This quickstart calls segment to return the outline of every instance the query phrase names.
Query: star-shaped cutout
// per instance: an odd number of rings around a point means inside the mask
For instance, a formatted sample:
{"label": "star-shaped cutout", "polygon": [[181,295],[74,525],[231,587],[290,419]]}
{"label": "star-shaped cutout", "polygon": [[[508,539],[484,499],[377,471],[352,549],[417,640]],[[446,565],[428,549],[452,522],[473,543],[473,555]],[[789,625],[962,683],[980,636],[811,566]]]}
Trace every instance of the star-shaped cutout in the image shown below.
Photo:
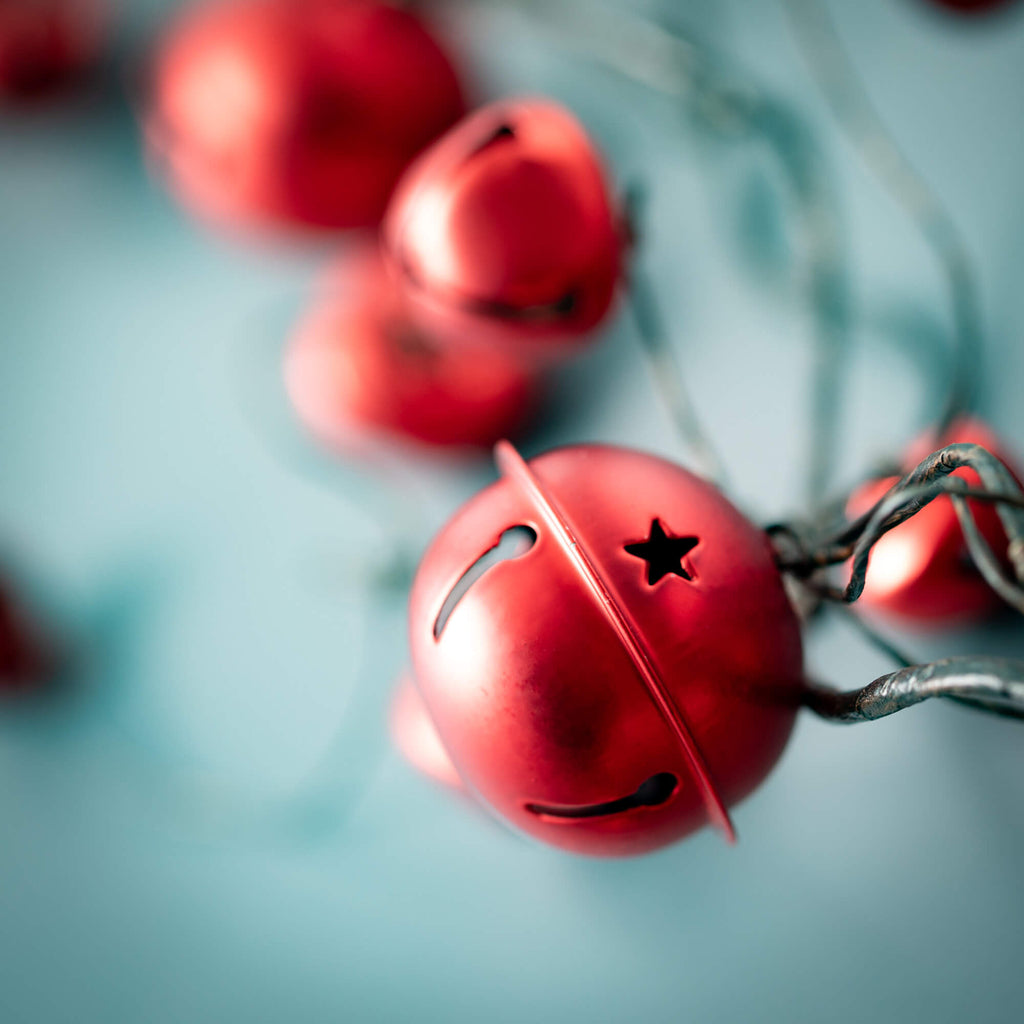
{"label": "star-shaped cutout", "polygon": [[699,538],[691,536],[681,537],[668,536],[661,524],[657,518],[652,521],[648,540],[625,545],[625,552],[648,562],[647,580],[649,585],[653,585],[667,575],[673,574],[685,580],[694,580],[694,574],[683,567],[683,559],[699,542]]}

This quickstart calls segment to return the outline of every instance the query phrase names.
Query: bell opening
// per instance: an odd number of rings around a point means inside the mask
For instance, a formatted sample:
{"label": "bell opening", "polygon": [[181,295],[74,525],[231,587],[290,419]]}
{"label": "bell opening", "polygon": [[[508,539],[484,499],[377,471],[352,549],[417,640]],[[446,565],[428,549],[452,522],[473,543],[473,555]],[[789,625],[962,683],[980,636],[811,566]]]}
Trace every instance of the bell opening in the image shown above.
{"label": "bell opening", "polygon": [[433,634],[436,641],[440,638],[451,615],[464,596],[479,579],[493,566],[502,562],[518,558],[527,553],[536,544],[537,534],[533,528],[525,525],[515,525],[503,531],[497,543],[481,555],[462,575],[444,600],[433,627]]}
{"label": "bell opening", "polygon": [[527,811],[544,819],[554,821],[567,821],[608,816],[643,807],[655,807],[663,805],[674,795],[678,788],[679,780],[673,773],[663,772],[650,777],[640,784],[636,791],[628,796],[596,804],[572,806],[561,806],[530,803],[525,805]]}

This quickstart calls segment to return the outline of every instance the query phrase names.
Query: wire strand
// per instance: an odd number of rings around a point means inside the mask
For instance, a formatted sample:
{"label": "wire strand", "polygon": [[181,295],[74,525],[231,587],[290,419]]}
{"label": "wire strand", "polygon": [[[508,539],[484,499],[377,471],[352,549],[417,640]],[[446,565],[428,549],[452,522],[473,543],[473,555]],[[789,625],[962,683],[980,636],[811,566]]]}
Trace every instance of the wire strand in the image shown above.
{"label": "wire strand", "polygon": [[818,504],[826,494],[837,450],[842,403],[842,373],[850,343],[849,274],[836,197],[828,176],[821,171],[822,157],[805,125],[792,110],[769,95],[750,74],[703,42],[638,12],[626,14],[599,0],[581,3],[577,0],[481,0],[485,3],[511,8],[557,34],[561,44],[648,89],[684,104],[696,121],[719,134],[762,142],[782,170],[794,205],[805,262],[803,285],[811,314],[813,342],[812,376],[814,381],[808,412],[810,421],[806,484],[807,500]]}
{"label": "wire strand", "polygon": [[853,723],[877,720],[936,697],[953,699],[986,711],[997,711],[1017,716],[1024,715],[1024,662],[1013,659],[978,656],[960,656],[902,668],[879,677],[861,689],[841,692],[810,683],[805,690],[804,704],[821,717],[840,723]]}
{"label": "wire strand", "polygon": [[972,261],[954,218],[896,141],[879,114],[840,39],[833,22],[820,0],[782,0],[803,56],[840,125],[869,168],[918,229],[943,272],[949,296],[954,332],[954,347],[947,395],[935,427],[936,435],[945,431],[959,415],[970,410],[977,398],[982,330],[977,286]]}

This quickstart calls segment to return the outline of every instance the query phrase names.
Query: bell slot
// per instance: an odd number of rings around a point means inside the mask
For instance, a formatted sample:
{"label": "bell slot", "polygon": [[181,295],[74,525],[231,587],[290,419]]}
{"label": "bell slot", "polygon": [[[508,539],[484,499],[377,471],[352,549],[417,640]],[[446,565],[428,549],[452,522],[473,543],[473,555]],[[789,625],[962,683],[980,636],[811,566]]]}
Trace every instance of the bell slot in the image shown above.
{"label": "bell slot", "polygon": [[528,552],[537,541],[537,532],[527,525],[515,525],[504,530],[496,544],[478,557],[461,576],[445,599],[433,627],[433,633],[435,640],[439,639],[454,609],[473,585],[494,565],[520,557]]}
{"label": "bell slot", "polygon": [[675,792],[678,786],[678,779],[673,773],[663,772],[652,776],[642,782],[635,792],[627,796],[596,804],[571,806],[560,806],[529,803],[525,808],[531,813],[545,818],[576,819],[602,817],[620,813],[641,807],[655,807],[666,803]]}

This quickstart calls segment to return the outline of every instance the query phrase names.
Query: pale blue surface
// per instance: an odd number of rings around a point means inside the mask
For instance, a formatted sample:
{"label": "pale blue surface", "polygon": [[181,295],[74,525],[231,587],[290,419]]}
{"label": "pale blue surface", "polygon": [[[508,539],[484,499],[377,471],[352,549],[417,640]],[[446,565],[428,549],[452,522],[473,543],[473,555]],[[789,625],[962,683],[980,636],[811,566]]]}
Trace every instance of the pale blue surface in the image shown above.
{"label": "pale blue surface", "polygon": [[[128,111],[95,103],[0,123],[0,537],[12,563],[75,655],[65,699],[3,708],[0,717],[0,1020],[5,1024],[236,1021],[997,1021],[1020,1020],[1019,967],[1024,946],[1024,735],[1018,725],[933,706],[850,731],[803,719],[779,770],[736,815],[743,842],[731,850],[710,832],[641,861],[592,863],[526,844],[417,776],[386,749],[382,708],[404,653],[401,600],[370,606],[345,580],[351,561],[386,543],[359,477],[267,443],[290,436],[273,400],[271,348],[319,261],[316,254],[243,250],[197,231],[145,177]],[[551,92],[572,104],[608,146],[620,181],[642,169],[658,210],[647,257],[678,326],[694,391],[746,503],[765,519],[798,506],[807,353],[792,264],[776,231],[781,189],[758,152],[700,145],[643,93],[554,54],[528,35],[479,31],[492,79],[510,89]],[[834,4],[841,30],[891,126],[959,217],[980,267],[989,340],[986,413],[1024,451],[1023,131],[1024,21],[1018,12],[977,26],[935,17],[911,0]],[[843,194],[862,312],[946,330],[946,305],[930,255],[827,122],[774,3],[705,4],[689,17],[815,120]],[[563,440],[604,438],[677,453],[623,325],[561,376],[562,413],[524,446],[529,453]],[[866,330],[853,381],[848,450],[857,463],[899,444],[920,419],[922,395],[909,385],[911,367]],[[262,798],[283,791],[316,762],[348,700],[348,724],[331,777],[339,782],[301,818],[257,829]],[[491,471],[420,470],[406,483],[423,518],[417,544]],[[839,626],[813,637],[810,665],[838,683],[861,684],[886,666]],[[907,641],[921,654],[988,649],[1024,654],[1020,625],[1010,619],[984,633]],[[151,4],[131,8],[133,31],[143,34]],[[912,397],[902,416],[885,411],[899,391]]]}

